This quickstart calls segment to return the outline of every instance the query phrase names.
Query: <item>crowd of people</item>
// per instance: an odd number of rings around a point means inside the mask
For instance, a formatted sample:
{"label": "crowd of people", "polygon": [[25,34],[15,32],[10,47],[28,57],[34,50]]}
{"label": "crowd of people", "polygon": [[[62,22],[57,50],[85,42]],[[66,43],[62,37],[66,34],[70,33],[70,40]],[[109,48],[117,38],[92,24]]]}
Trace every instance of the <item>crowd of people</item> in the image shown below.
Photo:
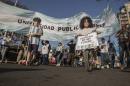
{"label": "crowd of people", "polygon": [[[2,64],[5,60],[7,63],[7,58],[6,57],[7,53],[10,48],[10,47],[14,46],[14,47],[19,45],[20,43],[21,38],[22,40],[22,36],[19,34],[17,34],[13,32],[5,31],[1,31],[0,36],[0,47],[1,55],[0,53],[1,61],[0,61]],[[18,47],[17,48],[18,50]],[[17,50],[16,49],[16,51],[17,51]]]}
{"label": "crowd of people", "polygon": [[[6,31],[0,34],[0,44],[1,58],[0,63],[6,63],[8,58],[7,59],[7,55],[6,55],[9,50],[10,46],[15,45],[13,44],[17,45],[17,56],[16,63],[21,64],[23,64],[27,66],[34,65],[39,65],[39,64],[43,65],[47,65],[54,64],[57,66],[72,66],[76,67],[80,66],[84,66],[84,52],[87,51],[88,51],[88,49],[82,50],[77,50],[75,49],[76,45],[76,40],[78,36],[82,36],[88,34],[92,32],[96,32],[97,34],[101,34],[100,33],[98,30],[98,29],[93,28],[93,24],[91,18],[87,17],[85,17],[81,20],[80,27],[82,30],[82,32],[78,32],[76,37],[68,43],[66,44],[69,47],[67,48],[63,47],[66,45],[59,41],[58,45],[54,51],[51,46],[51,45],[48,40],[40,40],[40,37],[44,34],[41,28],[40,29],[41,19],[39,18],[35,18],[34,17],[32,26],[31,26],[28,34],[23,36],[17,34],[13,32],[10,32]],[[106,40],[105,38],[101,38],[101,42],[99,42],[99,46],[98,46],[95,48],[94,49],[95,53],[92,53],[95,55],[95,59],[94,60],[98,67],[102,69],[107,68],[111,68],[120,67],[121,69],[121,70],[127,67],[128,67],[129,52],[130,46],[130,29],[128,25],[125,25],[116,35],[117,39],[118,37],[119,45],[119,51],[120,55],[118,56],[117,57],[117,52],[114,45],[110,40]],[[43,45],[38,50],[40,42]]]}

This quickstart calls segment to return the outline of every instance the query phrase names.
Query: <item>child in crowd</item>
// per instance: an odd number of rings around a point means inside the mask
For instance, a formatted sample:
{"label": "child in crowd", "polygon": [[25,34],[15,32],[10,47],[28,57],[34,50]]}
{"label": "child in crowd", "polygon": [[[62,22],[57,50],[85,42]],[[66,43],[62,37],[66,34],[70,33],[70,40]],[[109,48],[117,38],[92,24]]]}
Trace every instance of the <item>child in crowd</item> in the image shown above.
{"label": "child in crowd", "polygon": [[55,66],[60,66],[61,64],[62,57],[63,53],[63,45],[60,41],[56,49],[56,53],[57,65]]}
{"label": "child in crowd", "polygon": [[19,52],[17,58],[17,62],[19,65],[21,61],[19,60],[25,60],[26,62],[27,52],[27,48],[28,50],[27,45],[28,45],[27,38],[28,37],[24,36],[21,44],[19,47]]}
{"label": "child in crowd", "polygon": [[110,59],[111,63],[111,68],[114,68],[115,61],[116,51],[113,45],[113,43],[110,43],[110,45],[108,49]]}
{"label": "child in crowd", "polygon": [[38,53],[38,49],[40,41],[40,39],[41,35],[42,37],[43,31],[41,27],[41,22],[42,22],[40,18],[36,17],[32,19],[34,20],[33,21],[30,27],[30,29],[27,35],[28,37],[28,44],[29,42],[28,49],[27,62],[26,64],[27,66],[33,64],[33,63],[36,59],[37,53]]}
{"label": "child in crowd", "polygon": [[68,53],[66,48],[63,52],[62,60],[63,66],[66,66],[67,65]]}
{"label": "child in crowd", "polygon": [[46,42],[42,41],[42,45],[43,45],[41,50],[42,58],[41,64],[48,65],[49,63],[48,57],[48,53],[49,51],[48,46]]}
{"label": "child in crowd", "polygon": [[100,52],[101,56],[101,64],[102,64],[101,68],[104,69],[104,67],[109,68],[109,62],[108,49],[108,44],[106,40],[104,39],[106,38],[102,38],[101,41],[100,45],[101,53]]}

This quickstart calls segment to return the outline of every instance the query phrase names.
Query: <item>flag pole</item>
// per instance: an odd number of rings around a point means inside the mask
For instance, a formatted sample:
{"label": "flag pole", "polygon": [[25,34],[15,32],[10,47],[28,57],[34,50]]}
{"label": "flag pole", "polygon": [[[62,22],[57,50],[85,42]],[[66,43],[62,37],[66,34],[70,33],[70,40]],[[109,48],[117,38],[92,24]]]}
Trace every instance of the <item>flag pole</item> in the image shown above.
{"label": "flag pole", "polygon": [[15,0],[15,2],[14,6],[16,6],[18,2],[18,0]]}

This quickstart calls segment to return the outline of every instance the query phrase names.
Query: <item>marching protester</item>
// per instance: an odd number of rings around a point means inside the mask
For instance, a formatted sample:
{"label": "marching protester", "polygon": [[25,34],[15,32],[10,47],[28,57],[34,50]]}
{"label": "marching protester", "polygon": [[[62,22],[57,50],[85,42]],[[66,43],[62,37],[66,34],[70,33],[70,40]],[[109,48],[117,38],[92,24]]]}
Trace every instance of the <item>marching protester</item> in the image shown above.
{"label": "marching protester", "polygon": [[7,57],[6,59],[7,52],[9,48],[9,46],[11,42],[12,38],[11,39],[11,34],[10,33],[6,31],[3,38],[2,43],[1,57],[2,56],[1,62],[2,64],[5,60],[7,63]]}
{"label": "marching protester", "polygon": [[48,65],[49,64],[48,53],[49,51],[48,46],[46,41],[42,41],[42,46],[41,50],[42,58],[41,64]]}
{"label": "marching protester", "polygon": [[40,39],[40,38],[43,33],[43,32],[40,26],[41,24],[41,19],[37,17],[33,19],[33,22],[31,26],[28,34],[27,35],[29,38],[29,47],[28,51],[29,49],[27,59],[27,65],[31,62],[32,62],[36,59],[36,55],[38,50]]}
{"label": "marching protester", "polygon": [[[93,23],[90,17],[86,16],[87,17],[83,17],[80,22],[80,26],[81,30],[79,31],[77,35],[80,36],[84,36],[89,34],[93,32],[99,33],[96,31],[96,28],[93,28]],[[90,47],[86,48],[87,49],[83,48],[86,50],[83,51],[84,59],[86,59],[92,57],[96,58],[96,57],[95,53],[96,55],[95,50],[96,46],[95,48],[88,48]],[[89,57],[88,58],[88,56],[89,56]],[[93,58],[93,60],[94,60],[94,59]],[[96,60],[96,59],[95,58],[95,60]]]}
{"label": "marching protester", "polygon": [[74,60],[75,54],[75,50],[76,42],[75,44],[73,40],[72,40],[67,44],[69,47],[69,56],[68,61],[69,59],[69,65],[72,65]]}
{"label": "marching protester", "polygon": [[110,43],[110,45],[108,49],[110,59],[111,63],[111,68],[114,68],[115,61],[116,51],[114,47],[113,43]]}
{"label": "marching protester", "polygon": [[48,40],[45,41],[45,42],[48,48],[48,53],[47,57],[48,55],[47,59],[48,57],[48,65],[49,63],[49,57],[50,55],[49,54],[52,54],[50,53],[51,49],[51,46]]}
{"label": "marching protester", "polygon": [[55,66],[60,66],[61,64],[61,62],[63,54],[63,44],[60,42],[59,41],[57,48],[56,49],[56,53],[57,65]]}
{"label": "marching protester", "polygon": [[25,62],[27,58],[27,54],[28,50],[27,51],[28,45],[28,41],[26,36],[22,37],[24,39],[21,40],[22,42],[20,46],[19,47],[19,52],[17,58],[17,62],[19,65],[21,61],[19,60],[24,60]]}
{"label": "marching protester", "polygon": [[105,65],[108,69],[109,67],[109,62],[108,49],[108,44],[106,40],[104,39],[106,38],[101,38],[100,49],[101,47],[101,68],[104,68]]}
{"label": "marching protester", "polygon": [[62,64],[64,66],[68,65],[67,64],[68,57],[68,53],[67,49],[64,49],[63,51]]}
{"label": "marching protester", "polygon": [[120,56],[121,70],[123,70],[126,66],[126,61],[129,55],[128,46],[127,47],[128,41],[128,32],[125,25],[124,25],[121,30],[117,33],[118,40],[119,42]]}
{"label": "marching protester", "polygon": [[48,40],[47,40],[45,41],[48,47],[48,51],[49,49],[48,53],[48,55],[51,49],[51,46]]}

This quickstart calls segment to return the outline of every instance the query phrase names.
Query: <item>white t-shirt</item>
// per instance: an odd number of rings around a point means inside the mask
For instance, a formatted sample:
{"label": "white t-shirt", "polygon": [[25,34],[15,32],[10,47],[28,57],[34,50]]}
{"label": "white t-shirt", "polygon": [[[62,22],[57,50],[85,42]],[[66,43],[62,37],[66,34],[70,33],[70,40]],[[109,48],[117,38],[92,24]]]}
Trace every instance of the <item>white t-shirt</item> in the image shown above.
{"label": "white t-shirt", "polygon": [[[104,43],[100,43],[101,51],[103,53],[108,53],[108,45],[106,41]],[[103,49],[102,47],[103,45]]]}
{"label": "white t-shirt", "polygon": [[63,46],[58,46],[56,49],[56,51],[60,51],[61,53],[63,50]]}
{"label": "white t-shirt", "polygon": [[[29,34],[32,34],[35,33],[33,34],[38,33],[42,33],[42,31],[40,27],[37,27],[31,26],[29,32]],[[31,45],[32,44],[37,44],[38,46],[40,39],[40,37],[33,37],[29,39]]]}
{"label": "white t-shirt", "polygon": [[11,37],[3,37],[2,44],[3,45],[5,45],[11,41]]}
{"label": "white t-shirt", "polygon": [[2,41],[2,45],[5,45],[6,41],[6,37],[3,37]]}
{"label": "white t-shirt", "polygon": [[43,45],[42,48],[41,52],[43,53],[41,54],[48,54],[49,50],[47,45]]}

